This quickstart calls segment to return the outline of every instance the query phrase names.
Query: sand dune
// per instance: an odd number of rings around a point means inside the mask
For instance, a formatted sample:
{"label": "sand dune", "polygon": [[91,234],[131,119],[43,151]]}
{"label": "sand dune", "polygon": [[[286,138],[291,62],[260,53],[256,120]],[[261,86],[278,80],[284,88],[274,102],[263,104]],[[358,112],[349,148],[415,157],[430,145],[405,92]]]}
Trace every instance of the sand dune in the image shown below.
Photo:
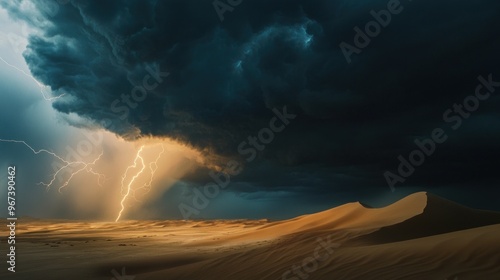
{"label": "sand dune", "polygon": [[[361,203],[352,203],[322,212],[263,226],[254,233],[246,233],[241,236],[234,236],[232,240],[244,238],[279,238],[280,241],[269,246],[192,264],[172,270],[152,272],[144,275],[146,279],[217,279],[219,275],[226,275],[230,278],[247,279],[447,279],[500,279],[500,269],[497,264],[500,263],[500,213],[470,209],[427,193],[418,193],[407,197],[390,206],[379,209],[366,208]],[[340,244],[327,261],[317,263],[317,268],[309,274],[302,268],[302,274],[284,274],[294,265],[301,266],[306,259],[314,255],[318,237]],[[203,271],[211,271],[211,275],[204,275]],[[232,274],[226,273],[227,268]]]}
{"label": "sand dune", "polygon": [[369,240],[375,243],[395,242],[446,233],[500,223],[500,213],[472,209],[460,205],[448,200],[430,194],[420,193],[416,195],[422,196],[427,195],[426,206],[422,213],[411,218],[403,222],[382,228],[376,232],[363,237],[364,240]]}
{"label": "sand dune", "polygon": [[138,279],[249,279],[420,279],[500,279],[500,213],[470,209],[427,193],[416,193],[384,208],[368,208],[360,203],[351,203],[322,212],[277,222],[240,220],[234,221],[130,221],[120,223],[26,220],[19,227],[19,258],[23,260],[15,275],[0,272],[2,279],[39,279],[40,274],[45,279],[110,279],[115,276],[111,271],[120,272],[125,267],[127,275],[133,275]]}

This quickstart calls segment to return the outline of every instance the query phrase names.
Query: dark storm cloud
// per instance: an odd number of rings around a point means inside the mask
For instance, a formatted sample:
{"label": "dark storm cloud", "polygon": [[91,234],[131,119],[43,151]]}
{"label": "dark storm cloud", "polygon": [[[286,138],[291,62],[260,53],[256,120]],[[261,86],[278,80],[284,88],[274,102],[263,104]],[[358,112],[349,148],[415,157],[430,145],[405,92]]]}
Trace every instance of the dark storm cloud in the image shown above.
{"label": "dark storm cloud", "polygon": [[[63,6],[55,16],[44,13],[43,36],[31,36],[25,56],[33,75],[54,89],[69,93],[69,97],[54,103],[54,108],[63,113],[75,113],[99,123],[110,118],[114,124],[105,127],[128,137],[139,135],[162,135],[181,139],[198,148],[209,149],[223,156],[236,156],[238,144],[267,125],[273,114],[272,109],[286,107],[298,117],[259,155],[260,163],[246,170],[238,180],[256,183],[259,187],[294,186],[298,190],[314,186],[320,189],[384,186],[383,171],[397,169],[399,153],[405,156],[415,148],[414,139],[428,137],[435,127],[449,128],[442,116],[444,111],[474,92],[478,76],[493,73],[493,80],[500,80],[499,57],[500,2],[494,0],[468,1],[401,1],[403,9],[360,54],[354,54],[349,65],[338,45],[342,42],[353,43],[355,25],[362,28],[373,19],[369,11],[387,9],[387,1],[353,1],[245,0],[231,12],[226,12],[222,23],[210,1],[75,1]],[[498,127],[500,123],[498,112],[499,98],[495,96],[483,103],[461,129],[449,135],[450,140],[439,147],[407,183],[417,185],[450,185],[475,181],[488,186],[495,182],[494,164],[500,155]],[[127,114],[112,108],[111,104],[132,90],[149,73],[148,68],[170,73],[146,98]],[[13,7],[8,7],[13,16],[24,17]],[[187,178],[200,183],[208,177]],[[40,9],[44,2],[36,2]]]}

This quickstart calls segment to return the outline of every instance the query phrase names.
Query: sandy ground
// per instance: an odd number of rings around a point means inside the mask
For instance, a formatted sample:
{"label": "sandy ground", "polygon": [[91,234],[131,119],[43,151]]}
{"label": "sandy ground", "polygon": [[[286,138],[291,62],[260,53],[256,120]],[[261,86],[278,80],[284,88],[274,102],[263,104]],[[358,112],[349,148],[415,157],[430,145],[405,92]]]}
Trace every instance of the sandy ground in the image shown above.
{"label": "sandy ground", "polygon": [[[489,212],[470,209],[426,193],[417,193],[385,208],[375,209],[366,208],[359,203],[352,203],[322,212],[279,222],[238,220],[232,221],[131,221],[115,223],[101,222],[83,222],[22,219],[18,221],[16,273],[7,272],[7,263],[2,260],[0,279],[114,279],[118,280],[167,279],[291,279],[295,280],[316,279],[465,279],[500,280],[500,213]],[[3,238],[0,249],[3,255],[8,250]]]}

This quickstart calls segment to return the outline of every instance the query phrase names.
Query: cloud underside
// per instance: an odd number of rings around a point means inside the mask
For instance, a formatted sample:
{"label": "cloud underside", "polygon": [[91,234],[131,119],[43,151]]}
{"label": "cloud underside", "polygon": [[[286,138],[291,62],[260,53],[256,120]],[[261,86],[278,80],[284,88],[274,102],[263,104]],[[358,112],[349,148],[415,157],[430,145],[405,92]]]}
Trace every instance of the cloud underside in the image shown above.
{"label": "cloud underside", "polygon": [[[363,30],[366,24],[374,19],[370,12],[387,8],[387,1],[336,1],[260,0],[244,1],[220,19],[210,1],[72,1],[53,10],[47,10],[42,1],[36,1],[30,17],[20,5],[4,4],[11,16],[37,27],[41,32],[31,36],[24,56],[34,76],[57,92],[66,93],[65,97],[54,102],[53,107],[61,113],[73,113],[130,139],[147,135],[170,137],[222,156],[240,158],[237,148],[240,143],[269,125],[275,107],[281,111],[284,106],[297,117],[258,154],[258,160],[241,175],[240,180],[262,187],[290,186],[299,189],[314,187],[320,190],[378,187],[386,184],[382,172],[398,168],[398,155],[407,156],[415,147],[414,140],[428,138],[435,127],[445,128],[449,138],[406,183],[420,185],[458,185],[470,182],[487,185],[497,182],[493,170],[500,154],[498,147],[500,117],[498,113],[499,98],[493,95],[456,130],[443,120],[444,112],[474,92],[478,76],[491,74],[499,80],[500,20],[497,15],[500,5],[497,1],[401,1],[402,9],[359,54],[352,54],[348,63],[339,45],[342,41],[354,46],[355,26]],[[146,97],[142,98],[145,78],[149,86]],[[203,182],[205,177],[194,175],[190,180]]]}

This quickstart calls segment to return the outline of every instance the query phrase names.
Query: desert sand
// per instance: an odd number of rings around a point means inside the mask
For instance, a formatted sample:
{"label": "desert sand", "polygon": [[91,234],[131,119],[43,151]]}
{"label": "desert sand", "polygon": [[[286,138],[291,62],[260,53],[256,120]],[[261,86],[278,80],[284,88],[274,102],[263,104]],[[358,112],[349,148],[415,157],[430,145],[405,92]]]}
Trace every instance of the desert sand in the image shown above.
{"label": "desert sand", "polygon": [[[301,216],[290,220],[272,222],[265,220],[159,221],[92,222],[49,220],[19,219],[17,233],[17,254],[16,273],[8,272],[4,261],[0,273],[1,279],[137,279],[236,279],[240,280],[281,279],[438,279],[469,279],[500,280],[500,213],[471,209],[424,192],[414,194],[384,208],[368,208],[360,203],[351,203],[315,214]],[[2,242],[1,252],[6,252],[6,244]]]}

